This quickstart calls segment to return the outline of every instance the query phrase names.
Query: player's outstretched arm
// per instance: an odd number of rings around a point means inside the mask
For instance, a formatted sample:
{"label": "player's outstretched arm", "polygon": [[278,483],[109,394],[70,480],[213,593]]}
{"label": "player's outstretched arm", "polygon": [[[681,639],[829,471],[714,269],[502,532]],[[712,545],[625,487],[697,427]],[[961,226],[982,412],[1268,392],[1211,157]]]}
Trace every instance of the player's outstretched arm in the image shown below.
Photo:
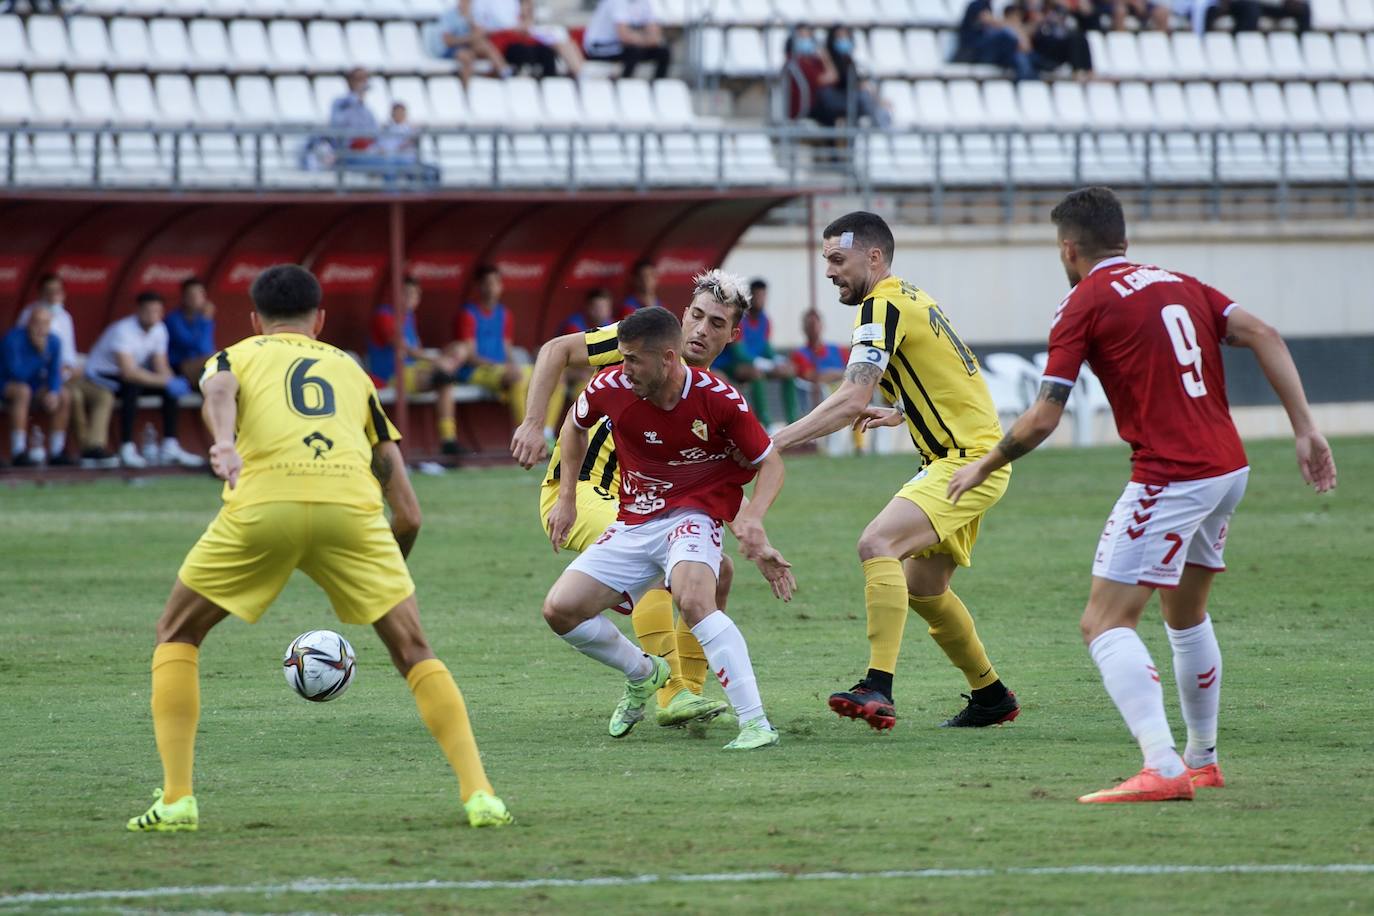
{"label": "player's outstretched arm", "polygon": [[216,476],[226,481],[231,489],[235,489],[242,466],[242,460],[235,448],[238,381],[231,371],[218,371],[202,382],[201,391],[203,397],[202,418],[211,439],[209,451],[211,467]]}
{"label": "player's outstretched arm", "polygon": [[574,412],[570,410],[560,433],[559,444],[561,453],[558,499],[551,511],[548,519],[550,540],[555,554],[564,545],[577,519],[576,488],[580,471],[588,446],[588,433],[574,422]]}
{"label": "player's outstretched arm", "polygon": [[400,450],[395,441],[380,441],[374,446],[371,469],[381,486],[384,498],[392,513],[391,529],[404,557],[408,557],[418,536],[421,525],[421,511]]}
{"label": "player's outstretched arm", "polygon": [[1054,432],[1061,420],[1064,408],[1072,389],[1070,385],[1056,381],[1043,381],[1036,401],[1016,422],[994,449],[978,460],[955,471],[947,489],[947,497],[956,504],[962,494],[978,486],[993,472],[1033,450]]}
{"label": "player's outstretched arm", "polygon": [[1286,344],[1277,330],[1256,316],[1239,307],[1233,307],[1227,317],[1227,334],[1225,344],[1251,348],[1269,383],[1278,396],[1287,414],[1295,436],[1299,467],[1304,480],[1321,493],[1336,487],[1336,468],[1329,444],[1317,429],[1296,367]]}
{"label": "player's outstretched arm", "polygon": [[590,366],[590,358],[583,333],[575,332],[549,340],[540,348],[535,361],[527,393],[525,418],[515,430],[511,443],[512,456],[523,468],[528,469],[547,455],[542,425],[550,400],[566,368]]}
{"label": "player's outstretched arm", "polygon": [[763,518],[781,491],[785,477],[785,469],[779,451],[774,446],[758,465],[758,474],[752,496],[737,514],[731,528],[740,544],[741,550],[746,559],[755,560],[767,545],[768,541],[763,525]]}
{"label": "player's outstretched arm", "polygon": [[866,363],[853,363],[846,369],[844,380],[834,392],[804,417],[785,427],[772,437],[779,451],[792,448],[850,426],[861,416],[870,403],[884,370],[878,365]]}

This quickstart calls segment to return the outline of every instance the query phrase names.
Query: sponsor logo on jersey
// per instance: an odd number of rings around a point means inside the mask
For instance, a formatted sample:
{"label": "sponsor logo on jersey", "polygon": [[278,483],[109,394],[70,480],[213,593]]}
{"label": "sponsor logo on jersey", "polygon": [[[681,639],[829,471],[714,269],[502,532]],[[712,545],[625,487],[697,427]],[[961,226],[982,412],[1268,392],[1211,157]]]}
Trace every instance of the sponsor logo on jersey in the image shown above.
{"label": "sponsor logo on jersey", "polygon": [[589,413],[589,405],[585,390],[579,396],[575,405],[576,415],[579,419],[585,419]]}
{"label": "sponsor logo on jersey", "polygon": [[[707,441],[709,437],[709,430],[704,420],[697,419],[692,422],[691,428],[692,434],[703,441]],[[683,452],[685,457],[687,452]]]}
{"label": "sponsor logo on jersey", "polygon": [[660,440],[659,435],[656,431],[644,431],[644,436],[646,444],[656,444],[660,445],[664,443]]}

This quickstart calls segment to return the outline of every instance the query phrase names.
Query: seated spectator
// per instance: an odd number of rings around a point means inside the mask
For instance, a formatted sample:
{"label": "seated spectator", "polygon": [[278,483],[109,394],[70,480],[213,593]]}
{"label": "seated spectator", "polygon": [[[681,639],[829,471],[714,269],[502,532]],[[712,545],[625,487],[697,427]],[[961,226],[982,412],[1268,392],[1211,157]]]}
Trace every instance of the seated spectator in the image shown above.
{"label": "seated spectator", "polygon": [[1077,78],[1086,79],[1092,75],[1092,56],[1086,33],[1080,29],[1059,0],[1014,0],[1004,12],[1008,21],[1014,23],[1022,34],[1029,37],[1033,53],[1032,61],[1037,71],[1049,72],[1067,64]]}
{"label": "seated spectator", "polygon": [[954,58],[955,62],[992,64],[1012,72],[1016,80],[1035,78],[1036,74],[1032,59],[1029,38],[1021,34],[1013,24],[993,14],[991,0],[973,0],[967,6],[959,28],[958,46]]}
{"label": "seated spectator", "polygon": [[475,22],[472,13],[472,0],[460,0],[444,11],[424,32],[429,52],[440,59],[456,60],[459,66],[459,75],[465,87],[474,73],[477,60],[489,60],[499,77],[506,75],[510,68],[507,60],[489,39],[484,29]]}
{"label": "seated spectator", "polygon": [[650,260],[641,260],[632,266],[631,286],[632,292],[626,297],[616,317],[617,321],[622,320],[630,314],[642,307],[661,305],[657,292],[657,266]]}
{"label": "seated spectator", "polygon": [[181,284],[181,306],[168,314],[165,320],[168,336],[168,360],[174,372],[197,388],[206,360],[215,353],[214,334],[214,306],[209,300],[204,282],[196,277],[190,277]]}
{"label": "seated spectator", "polygon": [[654,64],[653,78],[660,79],[667,77],[671,54],[659,23],[653,0],[600,0],[584,33],[583,46],[587,59],[618,62],[623,63],[622,78],[633,78],[636,67],[643,61]]}
{"label": "seated spectator", "polygon": [[534,67],[540,77],[557,76],[559,57],[563,60],[569,76],[576,78],[579,74],[584,58],[576,43],[572,41],[566,28],[551,24],[536,24],[533,0],[474,0],[473,18],[487,34],[492,43],[501,51],[510,67],[517,72],[528,65]]}
{"label": "seated spectator", "polygon": [[[495,266],[483,265],[477,269],[475,279],[478,285],[477,301],[465,304],[458,315],[455,333],[460,361],[459,380],[485,388],[507,403],[514,423],[518,426],[524,418],[525,404],[532,367],[517,362],[513,339],[513,315],[500,300],[503,291],[501,275]],[[544,432],[546,439],[552,438],[562,421],[564,400],[561,392],[554,392],[546,414]]]}
{"label": "seated spectator", "polygon": [[415,126],[408,121],[408,108],[403,102],[393,102],[390,119],[382,128],[376,144],[379,153],[400,172],[403,171],[431,186],[438,184],[440,175],[438,168],[421,162],[419,156],[419,139]]}
{"label": "seated spectator", "polygon": [[[178,399],[191,391],[190,382],[172,372],[168,359],[168,332],[163,322],[164,304],[162,297],[152,291],[138,294],[135,314],[116,321],[105,330],[92,348],[85,369],[86,380],[112,394],[117,393],[121,401],[119,461],[127,468],[144,468],[150,464],[149,457],[140,454],[133,439],[139,398],[144,393],[160,395],[162,403],[163,442],[160,452],[150,457],[154,463],[202,468],[204,460],[183,450],[177,439],[179,410]],[[104,400],[103,411],[93,411],[92,424],[98,430],[108,429],[110,400]]]}
{"label": "seated spectator", "polygon": [[[849,357],[849,348],[833,343],[825,343],[823,339],[823,321],[820,312],[813,308],[803,314],[804,347],[791,354],[792,365],[797,378],[808,383],[808,397],[804,412],[809,412],[835,389],[843,379]],[[855,451],[862,451],[864,434],[861,430],[851,430]]]}
{"label": "seated spectator", "polygon": [[395,384],[396,348],[399,341],[405,350],[404,384],[407,392],[433,391],[436,395],[437,430],[442,453],[446,455],[459,455],[461,450],[456,438],[455,408],[453,386],[460,369],[460,359],[456,352],[446,353],[422,346],[417,329],[416,314],[422,300],[423,290],[417,278],[406,276],[403,282],[403,319],[398,322],[395,310],[390,304],[379,305],[373,314],[366,361],[368,370],[380,388]]}
{"label": "seated spectator", "polygon": [[[610,291],[602,286],[591,290],[587,293],[583,310],[570,316],[560,329],[560,335],[575,333],[581,333],[608,325],[613,321],[613,299]],[[590,380],[595,370],[591,368],[574,367],[567,370],[564,374],[565,389],[575,393],[581,390]]]}
{"label": "seated spectator", "polygon": [[[93,463],[109,463],[113,456],[103,448],[104,430],[99,431],[99,438],[102,443],[99,447],[85,448],[87,426],[86,419],[92,406],[86,403],[84,386],[79,383],[83,373],[83,356],[77,351],[74,324],[71,314],[65,307],[65,287],[58,274],[48,273],[39,279],[39,298],[21,311],[16,326],[25,327],[33,310],[40,305],[47,305],[52,315],[51,333],[57,336],[61,344],[62,380],[71,402],[71,422],[76,436],[83,446],[82,458]],[[108,419],[108,407],[105,414]]]}
{"label": "seated spectator", "polygon": [[748,398],[761,424],[768,428],[771,422],[765,380],[778,381],[787,424],[796,421],[797,414],[795,374],[791,361],[778,357],[771,345],[771,321],[766,313],[767,285],[763,279],[754,279],[750,285],[751,309],[740,321],[740,336],[722,352],[712,367],[722,372],[741,385],[749,384]]}
{"label": "seated spectator", "polygon": [[819,91],[824,102],[829,97],[826,108],[833,111],[836,100],[844,105],[833,123],[849,123],[851,110],[855,119],[865,118],[876,127],[887,128],[891,126],[891,114],[886,103],[880,99],[877,87],[870,78],[861,75],[854,57],[854,43],[852,31],[847,26],[836,25],[827,32],[826,48],[837,75],[837,82],[832,86],[824,87]]}
{"label": "seated spectator", "polygon": [[1229,14],[1232,19],[1235,32],[1258,31],[1261,17],[1267,17],[1277,22],[1284,19],[1292,19],[1299,34],[1305,32],[1311,28],[1311,9],[1308,0],[1275,0],[1269,3],[1258,0],[1212,0],[1205,12],[1205,28],[1211,31],[1217,18]]}
{"label": "seated spectator", "polygon": [[815,40],[813,28],[803,25],[795,28],[784,43],[784,77],[788,90],[788,116],[793,119],[810,118],[827,127],[832,126],[846,113],[843,91],[838,89],[840,78],[829,52]]}
{"label": "seated spectator", "polygon": [[66,436],[70,412],[70,397],[62,377],[62,345],[59,337],[51,331],[53,314],[49,305],[39,304],[30,308],[25,326],[11,329],[0,343],[0,389],[9,415],[11,460],[16,467],[34,466],[42,463],[45,455],[40,445],[28,441],[30,411],[41,410],[49,417],[48,460],[52,466],[65,466],[74,463],[65,454]]}

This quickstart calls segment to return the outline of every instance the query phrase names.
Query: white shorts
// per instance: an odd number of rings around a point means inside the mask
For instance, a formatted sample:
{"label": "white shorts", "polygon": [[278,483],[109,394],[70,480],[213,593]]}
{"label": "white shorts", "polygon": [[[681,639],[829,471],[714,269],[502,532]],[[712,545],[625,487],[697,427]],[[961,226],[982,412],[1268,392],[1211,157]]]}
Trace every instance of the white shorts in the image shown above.
{"label": "white shorts", "polygon": [[1185,564],[1220,572],[1225,570],[1223,555],[1230,520],[1245,491],[1250,468],[1246,467],[1218,477],[1158,485],[1129,482],[1103,529],[1092,570],[1093,576],[1133,585],[1173,588],[1178,585]]}
{"label": "white shorts", "polygon": [[704,562],[718,577],[722,555],[722,523],[695,509],[679,509],[642,523],[631,525],[618,520],[608,527],[599,539],[577,557],[567,568],[584,573],[624,596],[625,605],[615,609],[627,612],[649,590],[661,582],[670,588],[673,568],[682,561]]}

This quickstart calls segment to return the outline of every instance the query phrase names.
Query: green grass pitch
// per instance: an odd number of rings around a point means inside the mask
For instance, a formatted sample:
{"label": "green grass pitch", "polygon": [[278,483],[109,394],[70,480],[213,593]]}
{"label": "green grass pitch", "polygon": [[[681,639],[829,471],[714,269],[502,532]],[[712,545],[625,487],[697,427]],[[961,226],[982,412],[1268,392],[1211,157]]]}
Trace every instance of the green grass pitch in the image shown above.
{"label": "green grass pitch", "polygon": [[[412,561],[428,635],[463,687],[493,781],[519,819],[512,829],[474,831],[463,825],[453,778],[373,634],[345,627],[359,654],[358,679],[340,701],[317,706],[295,698],[279,673],[282,649],[299,631],[334,624],[321,592],[299,575],[259,626],[226,621],[204,646],[196,789],[203,821],[199,834],[136,836],[123,830],[160,780],[148,705],[151,632],[182,556],[217,510],[214,483],[190,478],[0,490],[3,590],[0,834],[0,915],[21,910],[96,912],[165,909],[253,912],[1054,912],[1368,912],[1374,905],[1374,874],[1015,874],[1004,869],[1072,866],[1374,863],[1374,708],[1369,631],[1374,595],[1374,439],[1335,441],[1341,486],[1325,498],[1303,487],[1287,443],[1253,443],[1251,488],[1237,516],[1212,610],[1226,659],[1219,751],[1230,785],[1187,804],[1087,808],[1073,798],[1137,770],[1138,755],[1076,633],[1096,536],[1128,473],[1123,448],[1043,452],[1018,463],[1007,498],[987,518],[972,567],[955,578],[996,664],[1025,707],[1011,728],[951,733],[934,725],[960,707],[963,682],[916,622],[908,627],[896,692],[899,727],[884,736],[827,711],[825,695],[854,682],[866,663],[861,574],[853,546],[864,524],[914,471],[911,458],[796,458],[768,529],[795,566],[802,591],[789,606],[773,600],[752,568],[741,569],[729,610],[748,638],[769,713],[784,735],[780,749],[735,757],[719,750],[734,730],[719,722],[703,737],[643,724],[624,741],[607,738],[605,721],[619,694],[618,676],[569,650],[541,622],[539,603],[569,557],[553,555],[536,521],[537,472],[476,470],[416,480],[427,521]],[[519,887],[414,887],[266,893],[249,887],[311,879],[393,883],[758,872],[880,871],[993,868],[982,875]],[[213,895],[14,900],[16,893],[226,885]],[[1153,611],[1141,631],[1162,670],[1169,671],[1168,645]],[[1165,689],[1176,737],[1184,736],[1170,674]]]}

